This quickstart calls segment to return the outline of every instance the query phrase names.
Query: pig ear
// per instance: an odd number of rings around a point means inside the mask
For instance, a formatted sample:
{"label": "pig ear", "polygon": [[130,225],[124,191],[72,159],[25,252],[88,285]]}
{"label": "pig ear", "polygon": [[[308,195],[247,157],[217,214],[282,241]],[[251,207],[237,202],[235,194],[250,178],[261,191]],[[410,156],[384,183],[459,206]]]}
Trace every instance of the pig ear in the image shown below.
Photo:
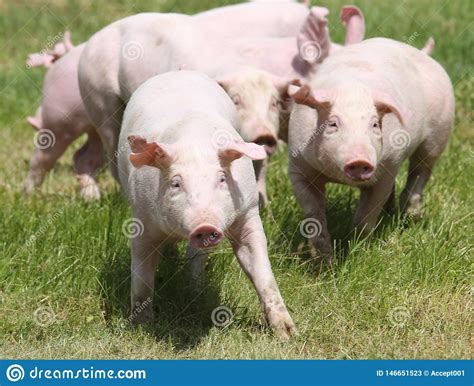
{"label": "pig ear", "polygon": [[290,86],[292,85],[301,86],[301,83],[299,79],[292,79],[275,76],[272,76],[272,82],[275,87],[282,98],[290,98],[290,96],[288,92]]}
{"label": "pig ear", "polygon": [[133,152],[129,155],[129,159],[134,167],[139,168],[146,165],[156,167],[160,169],[167,169],[171,164],[174,157],[174,152],[173,145],[164,144],[160,144],[156,142],[149,142],[143,137],[135,135],[131,135],[127,138]]}
{"label": "pig ear", "polygon": [[340,19],[342,23],[346,30],[345,45],[348,45],[360,42],[364,39],[365,33],[365,21],[364,16],[361,10],[358,7],[350,5],[352,6],[344,6],[341,10]]}
{"label": "pig ear", "polygon": [[310,88],[308,85],[299,86],[295,85],[290,85],[288,88],[288,93],[293,99],[296,103],[308,106],[314,108],[323,107],[328,109],[332,105],[334,98],[334,93],[332,90],[324,89],[320,89],[314,92]]}
{"label": "pig ear", "polygon": [[327,27],[328,22],[326,17],[329,13],[328,9],[323,7],[312,7],[308,16],[297,37],[297,45],[300,58],[311,65],[322,62],[329,54],[330,48],[330,42],[329,31]]}
{"label": "pig ear", "polygon": [[394,98],[390,95],[384,92],[375,89],[372,93],[375,106],[379,113],[383,115],[390,112],[395,114],[399,120],[401,124],[405,126],[411,116],[411,112],[405,107],[396,102]]}
{"label": "pig ear", "polygon": [[222,163],[228,165],[235,160],[240,158],[245,155],[246,156],[253,160],[262,160],[266,158],[266,152],[263,146],[258,145],[254,143],[250,143],[237,141],[233,141],[220,149],[219,148],[218,155]]}

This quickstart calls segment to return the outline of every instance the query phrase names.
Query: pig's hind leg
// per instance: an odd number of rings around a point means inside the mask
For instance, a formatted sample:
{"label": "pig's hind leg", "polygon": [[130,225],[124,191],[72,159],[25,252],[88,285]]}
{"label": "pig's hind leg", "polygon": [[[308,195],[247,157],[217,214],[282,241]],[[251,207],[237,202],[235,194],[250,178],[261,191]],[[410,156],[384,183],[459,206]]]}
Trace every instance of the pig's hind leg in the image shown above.
{"label": "pig's hind leg", "polygon": [[53,168],[57,161],[63,154],[71,143],[78,137],[74,135],[65,135],[63,130],[39,130],[35,138],[35,149],[30,161],[30,168],[24,183],[24,190],[26,194],[31,194],[35,188],[39,188],[43,182],[46,174],[49,171]]}
{"label": "pig's hind leg", "polygon": [[93,128],[88,131],[88,138],[86,142],[74,155],[75,170],[80,186],[81,197],[88,201],[95,200],[100,198],[100,193],[97,181],[97,173],[103,164],[104,163],[102,142],[96,131]]}
{"label": "pig's hind leg", "polygon": [[439,155],[433,155],[425,148],[425,144],[421,144],[420,146],[410,158],[409,163],[408,174],[406,184],[400,196],[400,206],[403,212],[404,212],[414,219],[420,218],[422,213],[422,207],[423,191],[431,175],[433,167]]}

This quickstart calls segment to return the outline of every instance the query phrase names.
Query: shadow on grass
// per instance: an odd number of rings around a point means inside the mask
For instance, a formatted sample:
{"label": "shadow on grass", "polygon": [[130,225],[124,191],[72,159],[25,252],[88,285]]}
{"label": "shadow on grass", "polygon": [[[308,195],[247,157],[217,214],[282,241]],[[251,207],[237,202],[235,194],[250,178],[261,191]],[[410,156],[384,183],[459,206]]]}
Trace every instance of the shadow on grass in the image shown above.
{"label": "shadow on grass", "polygon": [[[156,272],[154,298],[154,315],[155,319],[152,325],[143,328],[157,339],[170,341],[176,350],[181,351],[195,347],[207,335],[212,326],[211,317],[212,310],[220,304],[217,291],[212,287],[205,284],[199,289],[193,282],[188,270],[189,262],[178,256],[176,248],[166,247],[163,251],[163,257]],[[118,317],[125,320],[126,325],[133,329],[128,320],[130,312],[130,248],[125,248],[119,255],[108,254],[104,262],[101,272],[101,293],[106,320],[112,325],[112,321]]]}
{"label": "shadow on grass", "polygon": [[342,191],[338,190],[336,194],[329,195],[327,211],[328,229],[334,244],[334,257],[332,262],[327,261],[317,256],[307,239],[301,235],[298,225],[295,226],[294,219],[284,217],[278,225],[282,229],[297,229],[289,240],[289,243],[286,253],[292,255],[297,255],[303,266],[307,267],[309,274],[318,276],[322,274],[337,272],[338,269],[350,256],[354,246],[363,243],[370,245],[384,238],[397,228],[400,227],[404,230],[412,225],[413,221],[402,216],[398,207],[382,211],[376,229],[367,236],[356,233],[352,226],[352,221],[358,200],[357,190],[344,188]]}

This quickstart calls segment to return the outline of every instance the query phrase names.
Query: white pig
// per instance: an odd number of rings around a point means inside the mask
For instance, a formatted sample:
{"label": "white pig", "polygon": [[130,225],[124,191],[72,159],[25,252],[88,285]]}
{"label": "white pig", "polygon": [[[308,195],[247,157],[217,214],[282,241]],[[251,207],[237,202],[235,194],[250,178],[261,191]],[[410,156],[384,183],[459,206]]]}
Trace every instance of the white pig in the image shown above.
{"label": "white pig", "polygon": [[[41,185],[46,174],[55,164],[71,143],[83,134],[87,133],[88,139],[86,143],[74,156],[75,169],[81,188],[81,196],[87,200],[100,198],[100,192],[96,180],[97,171],[103,163],[102,146],[100,139],[88,117],[80,95],[77,74],[80,57],[85,45],[74,46],[71,41],[70,31],[65,31],[62,41],[56,44],[52,50],[28,55],[27,68],[43,66],[48,68],[43,85],[43,96],[41,106],[34,116],[28,117],[28,121],[38,132],[36,139],[49,146],[37,146],[31,159],[29,172],[24,184],[24,191],[29,194]],[[221,7],[197,14],[201,23],[205,24],[209,33],[232,37],[268,36],[283,37],[296,35],[309,12],[308,5],[287,1],[278,2],[270,1],[266,3],[246,3]],[[47,144],[51,141],[51,147]]]}
{"label": "white pig", "polygon": [[[217,80],[231,96],[239,111],[239,129],[244,139],[264,145],[269,155],[276,149],[279,124],[279,104],[285,101],[288,84],[296,77],[305,76],[328,55],[331,48],[326,17],[328,11],[324,8],[313,7],[297,38],[248,38],[234,39],[213,33],[209,28],[214,28],[207,22],[203,22],[199,14],[193,17],[175,14],[140,14],[120,20],[104,28],[89,40],[80,61],[79,72],[80,89],[86,109],[98,129],[108,156],[112,173],[117,178],[117,167],[114,153],[117,148],[118,136],[123,110],[132,93],[139,85],[152,76],[182,67],[203,72]],[[299,47],[305,47],[304,54],[300,55]]]}
{"label": "white pig", "polygon": [[[48,68],[43,84],[41,105],[38,109],[36,115],[27,118],[28,122],[38,131],[35,137],[35,148],[30,161],[30,168],[24,183],[24,191],[28,194],[41,185],[47,172],[53,168],[55,164],[71,143],[84,134],[87,134],[88,138],[84,145],[74,154],[74,160],[75,172],[80,184],[80,194],[86,200],[98,199],[100,194],[96,179],[96,175],[103,163],[103,150],[101,141],[85,110],[80,94],[77,73],[79,60],[85,45],[73,46],[70,40],[70,34],[65,32],[65,44],[57,44],[53,52],[29,55],[28,65],[32,67],[43,65]],[[63,49],[57,49],[63,45]]]}
{"label": "white pig", "polygon": [[436,161],[446,146],[453,125],[454,105],[453,89],[449,77],[441,66],[423,51],[399,42],[382,38],[376,38],[343,48],[331,55],[320,67],[308,85],[298,88],[294,85],[290,91],[296,103],[290,121],[289,146],[290,157],[289,170],[294,192],[306,216],[319,222],[318,231],[311,241],[321,254],[329,257],[332,253],[330,236],[327,230],[325,210],[325,185],[329,182],[342,183],[360,188],[361,194],[353,224],[360,230],[368,232],[375,226],[384,204],[393,206],[395,178],[403,161],[409,158],[409,169],[407,181],[400,198],[400,207],[413,216],[420,216],[423,191]]}
{"label": "white pig", "polygon": [[268,257],[266,239],[259,214],[257,190],[252,161],[267,157],[264,148],[253,143],[245,143],[236,131],[236,112],[231,100],[215,81],[200,73],[189,71],[177,71],[156,76],[143,83],[132,96],[125,111],[120,136],[119,168],[120,182],[130,201],[135,222],[142,225],[141,232],[132,239],[132,272],[131,295],[133,322],[142,323],[151,320],[154,278],[159,256],[158,248],[166,243],[188,240],[188,256],[196,256],[197,264],[201,266],[206,247],[216,245],[227,235],[241,266],[255,287],[267,321],[278,336],[287,339],[295,327],[282,299],[273,275]]}

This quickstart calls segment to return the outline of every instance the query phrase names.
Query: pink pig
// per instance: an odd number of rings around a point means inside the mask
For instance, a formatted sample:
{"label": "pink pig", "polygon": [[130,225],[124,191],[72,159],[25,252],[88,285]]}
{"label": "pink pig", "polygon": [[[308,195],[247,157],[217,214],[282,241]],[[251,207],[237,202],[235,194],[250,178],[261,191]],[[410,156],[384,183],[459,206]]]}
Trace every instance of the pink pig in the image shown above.
{"label": "pink pig", "polygon": [[166,244],[184,240],[189,242],[187,254],[192,261],[194,275],[197,279],[202,272],[207,255],[206,248],[218,244],[227,234],[240,265],[253,284],[260,300],[267,322],[279,337],[287,339],[294,330],[294,324],[286,308],[273,275],[268,257],[266,237],[259,214],[257,186],[251,160],[258,160],[267,157],[264,148],[253,143],[245,143],[235,129],[237,120],[235,108],[231,100],[217,83],[201,73],[189,71],[175,71],[156,76],[143,83],[132,96],[125,111],[119,141],[120,182],[132,205],[133,221],[139,231],[132,236],[131,295],[133,323],[147,323],[153,318],[152,302],[155,272],[161,254],[159,248]]}
{"label": "pink pig", "polygon": [[[269,155],[275,151],[280,123],[280,113],[286,113],[279,107],[287,102],[287,87],[294,79],[309,76],[330,52],[332,46],[329,37],[326,16],[328,12],[326,8],[312,7],[297,38],[243,37],[237,39],[215,34],[211,23],[200,15],[190,16],[171,14],[140,14],[117,21],[97,33],[89,40],[82,56],[79,68],[79,80],[81,92],[87,112],[99,130],[113,175],[117,178],[116,152],[123,110],[131,95],[138,86],[152,76],[183,67],[202,72],[217,80],[232,98],[238,109],[239,131],[245,140],[264,145]],[[257,167],[261,196],[265,202],[265,186],[262,169]],[[276,2],[274,6],[287,5],[296,3]]]}
{"label": "pink pig", "polygon": [[308,86],[298,87],[292,86],[290,92],[297,104],[291,114],[289,140],[290,153],[289,172],[295,194],[306,216],[318,222],[318,231],[311,240],[322,255],[330,257],[332,253],[330,236],[327,230],[325,210],[325,185],[331,182],[341,183],[357,187],[362,191],[353,224],[360,230],[368,232],[375,226],[384,204],[393,208],[395,197],[395,178],[403,161],[409,159],[408,179],[400,198],[400,207],[414,217],[420,216],[423,190],[430,177],[435,163],[445,148],[453,125],[454,107],[453,89],[449,77],[441,66],[426,54],[433,45],[430,39],[427,50],[421,51],[400,42],[382,38],[375,38],[343,48],[331,55],[320,67]]}
{"label": "pink pig", "polygon": [[[82,197],[87,200],[97,199],[101,196],[96,181],[96,173],[103,163],[103,154],[102,143],[88,117],[81,99],[77,75],[79,59],[84,48],[84,44],[74,47],[69,39],[69,34],[67,34],[68,44],[67,53],[61,57],[52,59],[42,55],[46,67],[50,66],[44,80],[43,89],[43,96],[41,106],[34,117],[28,117],[28,122],[38,131],[35,137],[35,149],[30,162],[30,169],[24,183],[25,192],[30,193],[43,182],[45,175],[54,165],[70,144],[84,133],[88,135],[87,142],[75,153],[74,158],[75,171],[79,181]],[[39,65],[39,61],[35,61],[35,65]]]}
{"label": "pink pig", "polygon": [[[96,182],[97,169],[103,164],[101,142],[88,118],[79,90],[77,75],[79,60],[85,44],[74,47],[70,38],[70,32],[66,31],[62,42],[55,45],[52,50],[28,55],[27,67],[43,66],[49,69],[45,77],[43,88],[43,101],[35,116],[26,119],[36,130],[40,130],[36,138],[45,143],[37,145],[31,160],[29,172],[24,184],[25,192],[30,193],[42,184],[45,175],[54,165],[70,144],[82,134],[87,133],[89,138],[86,144],[74,155],[75,165],[81,187],[81,195],[86,199],[96,199],[101,196]],[[221,35],[234,36],[295,36],[308,13],[307,5],[290,2],[270,2],[262,3],[256,2],[223,7],[201,13],[202,20]]]}

